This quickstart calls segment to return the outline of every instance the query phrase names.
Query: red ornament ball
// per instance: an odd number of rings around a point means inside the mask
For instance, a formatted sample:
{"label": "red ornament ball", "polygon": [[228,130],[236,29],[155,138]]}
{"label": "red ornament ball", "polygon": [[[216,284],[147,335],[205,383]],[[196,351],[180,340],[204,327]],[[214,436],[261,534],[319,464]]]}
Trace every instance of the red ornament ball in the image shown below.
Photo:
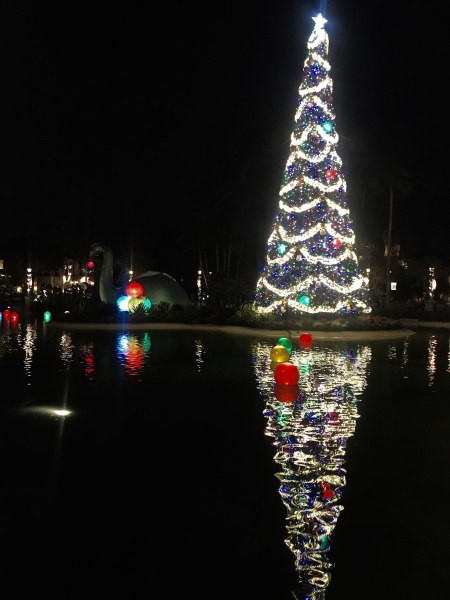
{"label": "red ornament ball", "polygon": [[9,309],[5,309],[3,313],[3,317],[5,321],[9,321],[11,315],[11,311]]}
{"label": "red ornament ball", "polygon": [[336,172],[332,169],[327,169],[325,172],[325,176],[329,181],[334,179],[336,176]]}
{"label": "red ornament ball", "polygon": [[299,383],[300,376],[298,368],[291,361],[287,361],[279,364],[276,368],[274,372],[274,377],[277,384],[287,386],[294,386]]}
{"label": "red ornament ball", "polygon": [[144,294],[144,289],[141,283],[134,281],[133,281],[129,283],[128,284],[125,291],[127,296],[131,298],[141,296],[145,295]]}
{"label": "red ornament ball", "polygon": [[312,335],[309,333],[302,333],[299,337],[299,342],[301,347],[306,348],[307,348],[311,347],[312,343]]}
{"label": "red ornament ball", "polygon": [[280,402],[289,403],[294,402],[298,398],[300,391],[298,384],[294,385],[281,385],[277,383],[275,385],[274,392],[276,399]]}
{"label": "red ornament ball", "polygon": [[335,237],[332,241],[332,245],[337,249],[339,249],[340,248],[342,244],[340,240],[336,238]]}

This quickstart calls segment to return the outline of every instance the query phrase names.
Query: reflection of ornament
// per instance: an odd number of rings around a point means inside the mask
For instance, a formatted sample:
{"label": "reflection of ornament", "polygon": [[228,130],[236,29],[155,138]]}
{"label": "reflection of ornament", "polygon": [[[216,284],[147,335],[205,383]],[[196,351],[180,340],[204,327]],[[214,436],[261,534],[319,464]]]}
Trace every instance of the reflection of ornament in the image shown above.
{"label": "reflection of ornament", "polygon": [[290,355],[289,352],[285,346],[280,344],[276,344],[272,349],[270,355],[271,360],[280,363],[284,362],[288,360]]}
{"label": "reflection of ornament", "polygon": [[271,359],[270,366],[272,373],[274,373],[279,364],[281,364],[282,363],[272,360]]}
{"label": "reflection of ornament", "polygon": [[325,176],[329,181],[333,180],[336,176],[336,172],[332,169],[327,169],[325,172]]}
{"label": "reflection of ornament", "polygon": [[279,364],[275,370],[274,375],[276,383],[282,385],[291,386],[296,385],[299,381],[300,375],[297,366],[290,361],[286,361]]}
{"label": "reflection of ornament", "polygon": [[14,312],[11,313],[11,320],[12,324],[17,324],[19,319],[19,317],[18,313],[14,311]]}
{"label": "reflection of ornament", "polygon": [[339,249],[341,247],[342,243],[339,239],[335,238],[332,241],[332,245],[337,249]]}
{"label": "reflection of ornament", "polygon": [[274,392],[276,399],[280,402],[286,402],[284,403],[294,402],[298,398],[300,391],[298,384],[294,385],[281,385],[276,383],[274,388]]}
{"label": "reflection of ornament", "polygon": [[328,423],[331,425],[338,425],[339,423],[339,419],[337,413],[333,411],[333,412],[328,413]]}

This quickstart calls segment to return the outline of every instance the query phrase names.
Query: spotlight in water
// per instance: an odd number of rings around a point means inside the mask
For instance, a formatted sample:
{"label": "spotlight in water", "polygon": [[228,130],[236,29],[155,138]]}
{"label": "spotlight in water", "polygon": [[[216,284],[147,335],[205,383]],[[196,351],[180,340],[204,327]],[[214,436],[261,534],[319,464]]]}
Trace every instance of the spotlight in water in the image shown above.
{"label": "spotlight in water", "polygon": [[58,416],[63,416],[63,417],[67,416],[71,414],[71,411],[65,410],[56,410],[55,409],[54,414]]}

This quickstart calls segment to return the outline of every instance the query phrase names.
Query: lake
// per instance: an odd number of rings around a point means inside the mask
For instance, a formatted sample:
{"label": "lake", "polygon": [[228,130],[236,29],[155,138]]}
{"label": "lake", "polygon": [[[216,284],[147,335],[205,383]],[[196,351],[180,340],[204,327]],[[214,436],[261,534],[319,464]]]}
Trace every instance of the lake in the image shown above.
{"label": "lake", "polygon": [[[297,332],[260,332],[236,328],[184,327],[83,327],[39,322],[21,314],[18,323],[0,322],[0,374],[2,385],[0,409],[0,540],[4,582],[14,584],[15,596],[40,592],[63,599],[89,594],[129,599],[146,597],[251,600],[424,599],[445,597],[449,526],[444,514],[448,503],[450,330],[432,328],[347,339],[312,332],[311,346],[301,346]],[[292,341],[290,360],[300,372],[297,387],[277,385],[271,352],[281,336]]]}

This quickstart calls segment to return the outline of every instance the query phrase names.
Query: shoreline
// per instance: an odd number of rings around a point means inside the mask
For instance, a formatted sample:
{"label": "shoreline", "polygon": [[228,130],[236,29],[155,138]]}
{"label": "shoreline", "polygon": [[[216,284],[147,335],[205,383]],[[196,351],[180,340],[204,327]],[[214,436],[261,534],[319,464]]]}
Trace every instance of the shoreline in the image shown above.
{"label": "shoreline", "polygon": [[[210,331],[252,336],[273,338],[288,337],[299,337],[306,330],[283,330],[259,329],[242,326],[219,325],[166,323],[81,323],[50,321],[44,326],[73,330],[134,331],[176,330],[193,331]],[[335,331],[322,331],[314,330],[310,332],[313,339],[336,340],[372,340],[395,339],[414,335],[415,331],[406,327],[401,329],[385,330]]]}

